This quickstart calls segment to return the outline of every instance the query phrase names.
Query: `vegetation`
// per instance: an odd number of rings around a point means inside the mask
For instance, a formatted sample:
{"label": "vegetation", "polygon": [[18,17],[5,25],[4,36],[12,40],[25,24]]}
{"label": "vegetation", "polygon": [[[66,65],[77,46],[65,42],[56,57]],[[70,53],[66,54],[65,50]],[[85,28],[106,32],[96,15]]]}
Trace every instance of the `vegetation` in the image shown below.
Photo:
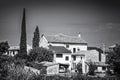
{"label": "vegetation", "polygon": [[115,75],[119,75],[120,77],[120,45],[116,44],[116,47],[112,49],[114,50],[112,51],[110,51],[107,56],[107,63],[108,63],[110,67],[113,71]]}
{"label": "vegetation", "polygon": [[45,61],[53,61],[53,52],[47,49],[41,47],[37,47],[32,49],[31,50],[29,54],[29,61],[36,61],[40,62]]}
{"label": "vegetation", "polygon": [[37,25],[34,33],[33,42],[31,43],[33,43],[32,47],[35,48],[35,47],[39,47],[40,36],[39,35],[39,29]]}
{"label": "vegetation", "polygon": [[1,42],[0,45],[0,56],[7,52],[9,48],[9,45],[7,41],[3,42]]}
{"label": "vegetation", "polygon": [[89,70],[88,74],[91,75],[95,75],[95,71],[96,67],[93,63],[93,62],[90,61],[89,64]]}
{"label": "vegetation", "polygon": [[27,56],[27,48],[26,39],[27,41],[26,36],[26,27],[25,14],[25,9],[24,7],[23,14],[22,23],[21,28],[21,32],[20,45],[20,53],[19,53],[21,58],[23,58],[26,54]]}
{"label": "vegetation", "polygon": [[0,79],[4,79],[8,74],[7,73],[7,67],[8,61],[10,61],[8,57],[6,55],[2,55],[8,51],[9,45],[7,41],[5,42],[1,42],[0,45]]}
{"label": "vegetation", "polygon": [[82,63],[79,62],[77,65],[77,70],[79,74],[82,74]]}

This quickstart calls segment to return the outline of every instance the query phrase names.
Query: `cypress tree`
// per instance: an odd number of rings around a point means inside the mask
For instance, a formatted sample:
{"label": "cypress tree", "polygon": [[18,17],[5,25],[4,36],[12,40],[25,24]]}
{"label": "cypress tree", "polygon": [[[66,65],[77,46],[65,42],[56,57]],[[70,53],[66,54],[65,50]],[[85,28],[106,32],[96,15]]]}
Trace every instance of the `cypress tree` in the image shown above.
{"label": "cypress tree", "polygon": [[21,32],[20,45],[20,54],[18,54],[22,56],[20,57],[24,57],[24,55],[27,55],[27,50],[26,39],[27,41],[26,36],[26,24],[25,13],[25,9],[24,7],[23,12],[22,23],[21,28]]}
{"label": "cypress tree", "polygon": [[34,33],[33,41],[31,42],[33,43],[32,46],[33,48],[38,47],[39,47],[39,42],[40,40],[39,29],[37,25]]}

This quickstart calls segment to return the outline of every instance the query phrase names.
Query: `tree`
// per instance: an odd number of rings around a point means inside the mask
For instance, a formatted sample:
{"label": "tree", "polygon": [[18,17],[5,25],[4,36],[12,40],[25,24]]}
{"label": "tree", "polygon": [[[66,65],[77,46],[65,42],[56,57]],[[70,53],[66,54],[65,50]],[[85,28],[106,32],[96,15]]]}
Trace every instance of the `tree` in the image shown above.
{"label": "tree", "polygon": [[107,62],[109,65],[111,69],[113,69],[114,74],[119,75],[120,75],[120,45],[116,44],[116,47],[113,48],[113,51],[110,51],[107,56]]}
{"label": "tree", "polygon": [[29,61],[36,61],[40,62],[45,61],[53,61],[53,52],[47,49],[41,47],[37,47],[32,49],[31,50],[28,56],[29,56]]}
{"label": "tree", "polygon": [[34,33],[33,42],[33,43],[32,47],[35,48],[35,47],[39,47],[40,36],[39,35],[39,29],[37,25]]}
{"label": "tree", "polygon": [[5,55],[2,55],[7,52],[9,48],[9,45],[7,41],[5,42],[1,42],[0,45],[0,79],[5,79],[8,74],[7,71],[7,66],[9,60],[10,62],[10,60],[9,56]]}
{"label": "tree", "polygon": [[82,63],[80,61],[77,65],[77,67],[76,67],[79,74],[82,74]]}
{"label": "tree", "polygon": [[8,51],[9,47],[9,45],[7,41],[3,42],[1,42],[0,45],[0,56],[4,53],[6,53]]}
{"label": "tree", "polygon": [[21,57],[25,55],[27,55],[27,51],[26,38],[26,26],[25,13],[25,7],[23,10],[23,15],[21,28],[21,32],[20,45],[20,53]]}
{"label": "tree", "polygon": [[89,69],[88,74],[91,75],[95,75],[95,71],[96,67],[93,62],[90,61],[89,64]]}

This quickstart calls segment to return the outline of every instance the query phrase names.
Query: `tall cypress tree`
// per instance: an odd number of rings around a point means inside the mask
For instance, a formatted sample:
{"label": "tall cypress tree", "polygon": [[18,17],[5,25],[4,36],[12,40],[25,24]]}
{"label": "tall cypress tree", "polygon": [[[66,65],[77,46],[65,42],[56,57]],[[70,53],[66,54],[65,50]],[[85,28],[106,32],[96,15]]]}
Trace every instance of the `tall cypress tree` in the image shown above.
{"label": "tall cypress tree", "polygon": [[26,24],[25,11],[25,7],[23,10],[23,14],[21,28],[21,32],[20,45],[20,54],[23,58],[25,54],[26,56],[27,54],[27,50],[26,39],[27,41],[26,36]]}
{"label": "tall cypress tree", "polygon": [[40,40],[39,29],[37,25],[35,30],[33,39],[32,44],[33,44],[32,47],[35,48],[35,47],[39,47],[39,42]]}

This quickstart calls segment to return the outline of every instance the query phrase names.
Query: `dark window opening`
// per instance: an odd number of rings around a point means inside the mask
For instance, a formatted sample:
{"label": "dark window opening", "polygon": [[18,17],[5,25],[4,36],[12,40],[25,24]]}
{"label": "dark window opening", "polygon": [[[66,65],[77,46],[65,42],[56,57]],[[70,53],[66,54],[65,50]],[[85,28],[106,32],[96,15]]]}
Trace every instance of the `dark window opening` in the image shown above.
{"label": "dark window opening", "polygon": [[81,59],[82,61],[82,56]]}
{"label": "dark window opening", "polygon": [[77,52],[76,51],[76,48],[73,48],[73,53]]}
{"label": "dark window opening", "polygon": [[75,61],[76,60],[76,56],[73,56],[73,60]]}
{"label": "dark window opening", "polygon": [[56,54],[56,57],[60,57],[60,58],[64,56],[61,54]]}
{"label": "dark window opening", "polygon": [[80,51],[79,47],[77,50]]}
{"label": "dark window opening", "polygon": [[66,48],[69,48],[69,45],[67,43]]}
{"label": "dark window opening", "polygon": [[69,59],[69,57],[67,55],[65,59],[67,62]]}
{"label": "dark window opening", "polygon": [[102,67],[102,70],[106,70],[106,67]]}

